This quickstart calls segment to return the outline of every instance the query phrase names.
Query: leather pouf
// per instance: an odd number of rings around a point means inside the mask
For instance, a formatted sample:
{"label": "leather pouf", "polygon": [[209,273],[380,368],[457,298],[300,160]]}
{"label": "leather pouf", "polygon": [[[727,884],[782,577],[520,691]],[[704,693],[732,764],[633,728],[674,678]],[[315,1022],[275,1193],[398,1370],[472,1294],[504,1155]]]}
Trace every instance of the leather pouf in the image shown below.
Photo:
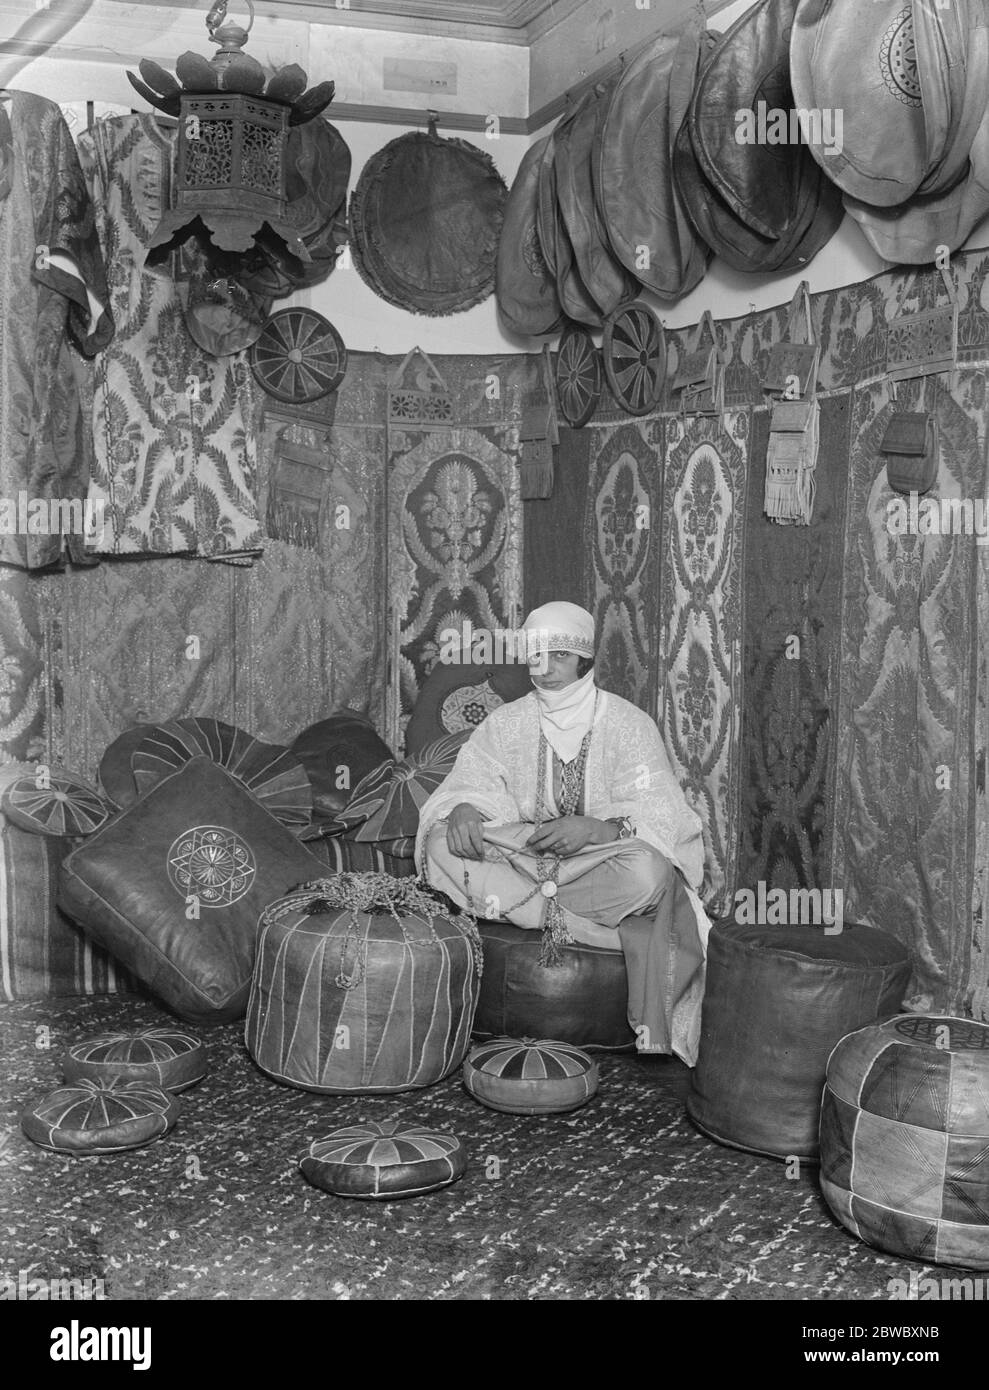
{"label": "leather pouf", "polygon": [[[435,913],[334,910],[321,913],[318,892],[304,891],[275,902],[262,916],[245,1036],[247,1049],[259,1066],[275,1079],[319,1093],[386,1093],[426,1087],[442,1079],[461,1063],[468,1049],[477,997],[481,953],[469,918],[449,919],[436,900]],[[412,879],[394,879],[393,884],[414,892]]]}
{"label": "leather pouf", "polygon": [[464,1065],[463,1074],[464,1085],[473,1096],[491,1109],[529,1115],[559,1113],[575,1110],[591,1099],[597,1092],[599,1080],[597,1065],[586,1053],[568,1044],[553,1040],[519,1040],[506,1037],[488,1042],[473,1050]]}
{"label": "leather pouf", "polygon": [[481,922],[479,928],[484,948],[484,969],[474,1027],[475,1038],[548,1037],[591,1050],[618,1051],[634,1049],[636,1037],[628,1022],[628,988],[623,951],[575,944],[562,948],[562,964],[549,968],[540,965],[541,933],[498,922]]}
{"label": "leather pouf", "polygon": [[435,1131],[427,1127],[391,1121],[361,1123],[336,1130],[324,1139],[315,1141],[300,1162],[301,1171],[313,1185],[339,1196],[383,1200],[421,1195],[449,1185],[462,1176],[466,1169],[466,1153],[459,1139],[454,1135]]}
{"label": "leather pouf", "polygon": [[71,1045],[67,1050],[62,1065],[64,1081],[72,1082],[85,1078],[95,1081],[112,1080],[145,1082],[169,1091],[183,1090],[201,1080],[207,1074],[206,1050],[202,1041],[190,1032],[171,1027],[155,1027],[132,1033],[108,1033],[91,1036]]}
{"label": "leather pouf", "polygon": [[82,1079],[59,1088],[29,1105],[21,1115],[21,1127],[26,1136],[39,1145],[55,1150],[86,1155],[113,1153],[140,1147],[167,1133],[177,1120],[181,1104],[175,1095],[149,1083]]}
{"label": "leather pouf", "polygon": [[819,1113],[828,1056],[839,1039],[849,1032],[898,1011],[910,977],[910,956],[905,947],[880,929],[845,922],[841,932],[826,936],[822,927],[741,925],[728,918],[716,924],[710,933],[699,1052],[686,1107],[691,1120],[711,1138],[731,1146],[783,1158],[817,1159]]}
{"label": "leather pouf", "polygon": [[854,1235],[888,1253],[915,1260],[989,1270],[989,1025],[957,1018],[907,1014],[857,1031],[839,1041],[829,1060],[821,1116],[821,1189],[836,1218]]}

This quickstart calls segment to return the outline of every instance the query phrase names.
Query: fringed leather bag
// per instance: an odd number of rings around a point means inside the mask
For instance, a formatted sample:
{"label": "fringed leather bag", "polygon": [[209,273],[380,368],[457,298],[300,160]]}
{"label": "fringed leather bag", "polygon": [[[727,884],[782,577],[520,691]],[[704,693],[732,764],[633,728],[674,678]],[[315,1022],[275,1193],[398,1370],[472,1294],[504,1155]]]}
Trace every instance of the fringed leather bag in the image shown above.
{"label": "fringed leather bag", "polygon": [[769,445],[767,456],[764,510],[770,519],[780,524],[810,525],[816,490],[815,474],[819,444],[819,403],[815,395],[805,399],[778,401],[772,408]]}

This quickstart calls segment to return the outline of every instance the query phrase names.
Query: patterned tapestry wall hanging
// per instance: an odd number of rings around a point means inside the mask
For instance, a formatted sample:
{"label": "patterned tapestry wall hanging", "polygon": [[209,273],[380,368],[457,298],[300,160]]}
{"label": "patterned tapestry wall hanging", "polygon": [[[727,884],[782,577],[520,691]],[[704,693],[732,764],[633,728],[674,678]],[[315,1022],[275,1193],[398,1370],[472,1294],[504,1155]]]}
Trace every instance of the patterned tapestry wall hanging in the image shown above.
{"label": "patterned tapestry wall hanging", "polygon": [[662,663],[658,721],[675,769],[688,800],[703,820],[706,868],[702,895],[709,912],[719,915],[733,903],[738,842],[739,742],[742,678],[741,643],[741,579],[746,491],[752,485],[748,475],[751,411],[730,411],[719,417],[669,417],[666,422],[661,595]]}
{"label": "patterned tapestry wall hanging", "polygon": [[660,525],[662,504],[664,420],[635,421],[621,425],[590,429],[592,440],[587,518],[581,533],[591,541],[588,569],[590,575],[591,605],[596,625],[595,680],[603,687],[653,714],[657,703],[659,672]]}

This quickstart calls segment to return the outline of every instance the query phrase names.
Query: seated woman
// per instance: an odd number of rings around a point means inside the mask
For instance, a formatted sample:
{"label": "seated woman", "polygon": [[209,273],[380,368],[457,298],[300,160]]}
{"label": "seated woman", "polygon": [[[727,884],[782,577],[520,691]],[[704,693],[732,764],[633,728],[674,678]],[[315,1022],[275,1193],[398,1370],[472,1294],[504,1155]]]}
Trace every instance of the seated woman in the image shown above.
{"label": "seated woman", "polygon": [[697,897],[704,865],[701,820],[685,801],[655,721],[626,700],[597,688],[593,677],[594,619],[585,609],[563,602],[544,605],[529,615],[524,626],[533,692],[491,712],[461,749],[452,772],[421,808],[415,861],[432,886],[477,915],[543,931],[543,964],[555,964],[566,941],[623,949],[629,981],[629,1021],[643,1050],[678,1054],[691,1066],[696,1059],[705,947],[710,924]]}

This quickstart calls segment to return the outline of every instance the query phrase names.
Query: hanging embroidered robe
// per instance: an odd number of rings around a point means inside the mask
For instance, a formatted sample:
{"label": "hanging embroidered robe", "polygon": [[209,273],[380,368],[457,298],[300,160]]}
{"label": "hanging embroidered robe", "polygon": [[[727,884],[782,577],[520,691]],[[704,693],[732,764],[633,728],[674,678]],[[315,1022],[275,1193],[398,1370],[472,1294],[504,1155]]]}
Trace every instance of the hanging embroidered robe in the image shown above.
{"label": "hanging embroidered robe", "polygon": [[252,426],[253,388],[245,353],[214,359],[197,346],[185,328],[184,309],[190,277],[201,268],[203,254],[191,240],[164,266],[145,268],[145,255],[153,233],[169,204],[174,158],[173,131],[158,126],[150,114],[102,119],[79,137],[79,154],[97,206],[97,223],[107,267],[117,337],[97,362],[93,418],[95,457],[90,498],[103,504],[106,524],[94,551],[115,554],[197,553],[213,560],[242,561],[260,548],[262,538],[256,502],[257,450]]}
{"label": "hanging embroidered robe", "polygon": [[90,458],[75,363],[82,365],[68,337],[88,356],[105,346],[113,334],[103,262],[88,193],[71,135],[57,103],[27,92],[9,91],[0,98],[0,143],[3,149],[3,197],[0,203],[0,562],[24,568],[42,568],[60,562],[64,545],[75,560],[85,559],[83,501],[88,490]]}

